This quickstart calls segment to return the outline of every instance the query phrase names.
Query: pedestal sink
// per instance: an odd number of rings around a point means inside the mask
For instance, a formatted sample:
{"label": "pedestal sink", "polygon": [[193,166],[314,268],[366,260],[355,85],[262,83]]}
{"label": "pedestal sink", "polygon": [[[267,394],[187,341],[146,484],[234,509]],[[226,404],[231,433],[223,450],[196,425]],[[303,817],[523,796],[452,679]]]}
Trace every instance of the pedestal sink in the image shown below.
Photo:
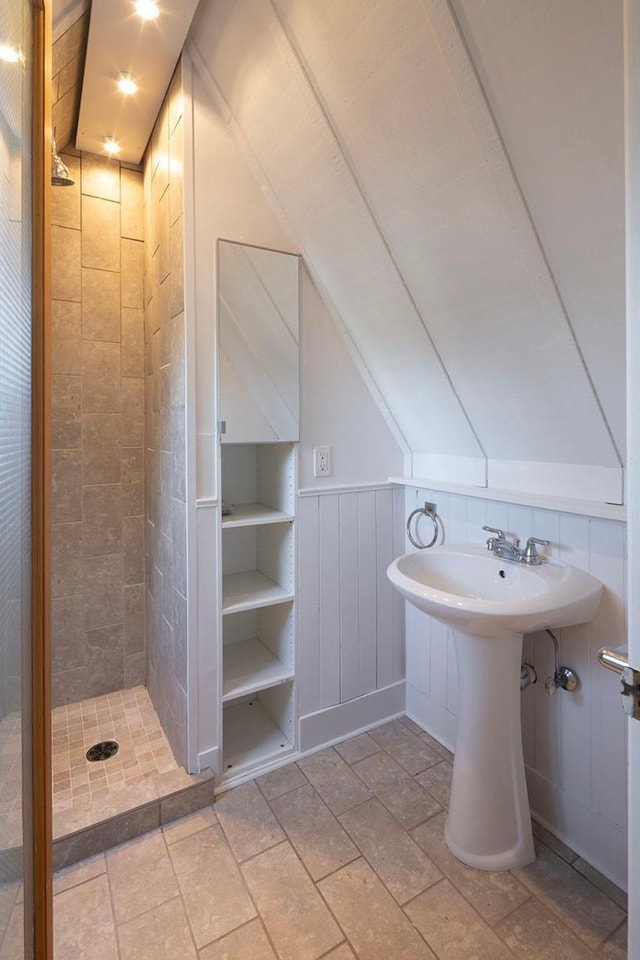
{"label": "pedestal sink", "polygon": [[386,572],[393,585],[414,605],[452,628],[458,666],[459,688],[458,726],[449,812],[445,830],[446,843],[457,858],[471,866],[489,871],[513,869],[534,860],[534,853],[523,759],[520,713],[520,675],[523,634],[545,628],[568,626],[593,619],[603,590],[600,582],[578,568],[548,559],[536,567],[497,558],[482,545],[436,546],[428,551],[406,554],[393,561]]}

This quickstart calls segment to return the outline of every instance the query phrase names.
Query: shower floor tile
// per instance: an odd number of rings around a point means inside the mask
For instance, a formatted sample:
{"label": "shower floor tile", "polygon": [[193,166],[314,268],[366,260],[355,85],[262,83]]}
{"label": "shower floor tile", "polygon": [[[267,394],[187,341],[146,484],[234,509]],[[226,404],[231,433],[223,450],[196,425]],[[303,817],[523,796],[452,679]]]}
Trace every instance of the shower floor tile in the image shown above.
{"label": "shower floor tile", "polygon": [[[162,778],[186,775],[176,763],[146,689],[141,686],[56,708],[52,712],[52,772],[54,836],[59,836],[106,818],[125,809],[159,797]],[[114,739],[119,745],[119,751],[107,760],[91,762],[86,759],[86,752],[93,744]]]}

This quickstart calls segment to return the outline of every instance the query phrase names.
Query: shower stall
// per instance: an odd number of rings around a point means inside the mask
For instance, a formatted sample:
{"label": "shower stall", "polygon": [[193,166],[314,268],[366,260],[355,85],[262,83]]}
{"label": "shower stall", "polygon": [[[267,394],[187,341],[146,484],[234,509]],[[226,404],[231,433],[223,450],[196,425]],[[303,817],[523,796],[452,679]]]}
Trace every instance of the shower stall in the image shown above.
{"label": "shower stall", "polygon": [[[172,804],[177,815],[213,799],[212,780],[189,776],[187,767],[187,602],[184,359],[182,255],[181,127],[175,105],[180,103],[179,73],[169,92],[146,155],[144,171],[105,157],[60,150],[71,184],[52,188],[52,691],[54,849],[58,865],[77,857],[78,833],[101,823],[110,844],[128,838],[132,820],[119,816],[141,807],[152,817],[140,821],[145,829],[168,814],[164,799],[179,792],[183,802]],[[54,44],[54,69],[66,67]],[[108,841],[95,836],[84,853]]]}

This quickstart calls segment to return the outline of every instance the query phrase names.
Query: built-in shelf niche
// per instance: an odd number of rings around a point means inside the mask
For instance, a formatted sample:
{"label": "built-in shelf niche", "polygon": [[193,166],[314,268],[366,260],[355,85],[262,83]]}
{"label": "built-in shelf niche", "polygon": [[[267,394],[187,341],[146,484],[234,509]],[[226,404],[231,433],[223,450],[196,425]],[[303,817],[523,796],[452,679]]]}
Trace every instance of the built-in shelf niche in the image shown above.
{"label": "built-in shelf niche", "polygon": [[293,599],[295,577],[293,531],[290,523],[223,528],[222,537],[223,579],[223,615],[271,605]]}
{"label": "built-in shelf niche", "polygon": [[294,449],[292,443],[274,444],[223,444],[222,449],[222,496],[224,501],[232,506],[232,514],[223,517],[223,528],[256,524],[275,523],[292,519],[294,511],[295,490]]}
{"label": "built-in shelf niche", "polygon": [[225,704],[223,710],[223,775],[228,778],[259,768],[294,750],[294,705],[293,684],[289,682],[262,691],[256,694]]}
{"label": "built-in shelf niche", "polygon": [[294,640],[294,620],[293,603],[288,602],[228,615],[223,619],[223,701],[228,702],[278,684],[292,680],[294,672],[293,648]]}

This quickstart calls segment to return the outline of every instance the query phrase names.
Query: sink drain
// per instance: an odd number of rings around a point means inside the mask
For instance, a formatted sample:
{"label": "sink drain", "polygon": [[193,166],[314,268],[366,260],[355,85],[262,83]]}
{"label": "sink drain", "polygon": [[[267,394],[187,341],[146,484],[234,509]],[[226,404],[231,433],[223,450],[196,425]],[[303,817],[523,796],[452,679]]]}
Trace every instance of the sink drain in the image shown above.
{"label": "sink drain", "polygon": [[96,744],[90,747],[86,754],[86,759],[91,762],[102,761],[107,760],[115,755],[119,749],[119,744],[113,740],[107,740]]}

